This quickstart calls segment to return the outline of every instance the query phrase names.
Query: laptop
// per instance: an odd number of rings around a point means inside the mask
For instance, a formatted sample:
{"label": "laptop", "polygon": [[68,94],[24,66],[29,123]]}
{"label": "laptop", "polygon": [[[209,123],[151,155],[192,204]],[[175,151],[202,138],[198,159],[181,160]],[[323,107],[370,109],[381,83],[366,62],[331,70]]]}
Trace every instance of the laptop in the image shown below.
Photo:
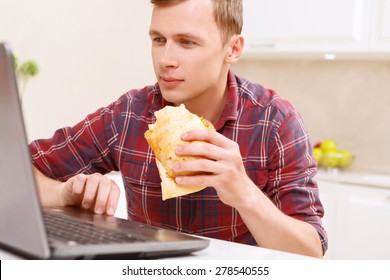
{"label": "laptop", "polygon": [[176,255],[187,254],[206,248],[209,244],[209,240],[173,231],[105,215],[100,215],[75,207],[41,207],[35,181],[24,125],[13,61],[9,45],[5,43],[0,43],[0,246],[27,258],[42,259],[123,259],[156,258]]}

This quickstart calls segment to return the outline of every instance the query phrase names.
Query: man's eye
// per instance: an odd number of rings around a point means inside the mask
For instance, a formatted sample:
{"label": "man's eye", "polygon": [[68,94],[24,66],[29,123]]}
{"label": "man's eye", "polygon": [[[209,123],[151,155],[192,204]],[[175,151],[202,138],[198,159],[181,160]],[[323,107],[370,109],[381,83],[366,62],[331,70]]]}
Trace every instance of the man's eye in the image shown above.
{"label": "man's eye", "polygon": [[194,42],[189,40],[183,40],[185,39],[181,40],[181,44],[188,46],[191,46],[196,44]]}
{"label": "man's eye", "polygon": [[153,38],[153,42],[160,43],[164,43],[165,41],[165,39],[161,37],[155,37],[157,38]]}

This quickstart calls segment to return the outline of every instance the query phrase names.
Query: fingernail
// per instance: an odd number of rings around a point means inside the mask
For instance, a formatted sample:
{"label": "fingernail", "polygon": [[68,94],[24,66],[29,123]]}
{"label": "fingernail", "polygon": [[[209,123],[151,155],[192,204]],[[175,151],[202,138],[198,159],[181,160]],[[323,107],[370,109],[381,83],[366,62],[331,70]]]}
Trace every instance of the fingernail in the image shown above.
{"label": "fingernail", "polygon": [[95,213],[99,214],[103,214],[103,209],[100,207],[99,207],[95,209]]}
{"label": "fingernail", "polygon": [[182,134],[182,138],[184,139],[188,138],[189,134],[186,132]]}
{"label": "fingernail", "polygon": [[174,163],[172,167],[174,171],[177,171],[179,168],[179,163]]}
{"label": "fingernail", "polygon": [[176,177],[175,179],[176,183],[181,183],[183,181],[181,177]]}
{"label": "fingernail", "polygon": [[110,215],[114,215],[115,211],[113,207],[111,207],[107,210],[107,214]]}
{"label": "fingernail", "polygon": [[90,208],[91,205],[90,204],[85,202],[85,203],[82,204],[82,206],[85,210],[86,209]]}
{"label": "fingernail", "polygon": [[175,153],[179,153],[178,154],[182,152],[182,148],[183,147],[180,146],[176,147],[175,151],[177,152]]}

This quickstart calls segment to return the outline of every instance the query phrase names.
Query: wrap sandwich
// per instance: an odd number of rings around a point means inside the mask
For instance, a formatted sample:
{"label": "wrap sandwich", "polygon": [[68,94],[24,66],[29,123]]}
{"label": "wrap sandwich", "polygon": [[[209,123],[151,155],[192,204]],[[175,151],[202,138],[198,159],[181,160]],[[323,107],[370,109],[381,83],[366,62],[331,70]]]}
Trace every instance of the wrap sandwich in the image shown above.
{"label": "wrap sandwich", "polygon": [[193,172],[186,172],[176,173],[173,169],[173,164],[177,162],[196,159],[200,157],[188,156],[178,156],[175,152],[175,147],[190,144],[181,139],[181,135],[187,131],[201,129],[214,129],[213,125],[209,122],[188,111],[183,104],[177,107],[171,106],[167,106],[160,110],[155,112],[156,122],[149,125],[149,128],[144,135],[151,148],[155,154],[156,158],[156,162],[161,180],[162,196],[163,200],[196,192],[205,188],[205,186],[196,186],[180,185],[175,182],[175,177],[180,176],[193,175],[198,174]]}

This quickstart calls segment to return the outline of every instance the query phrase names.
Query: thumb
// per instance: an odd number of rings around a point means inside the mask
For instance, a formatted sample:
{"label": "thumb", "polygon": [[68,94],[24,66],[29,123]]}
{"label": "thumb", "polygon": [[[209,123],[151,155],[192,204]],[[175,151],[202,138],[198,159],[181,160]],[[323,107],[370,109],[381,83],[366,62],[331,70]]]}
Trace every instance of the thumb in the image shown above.
{"label": "thumb", "polygon": [[82,174],[78,174],[78,175],[72,177],[65,182],[63,184],[62,191],[61,189],[60,196],[60,200],[62,205],[66,206],[81,205],[81,203],[83,196],[85,188],[86,180],[86,175]]}

